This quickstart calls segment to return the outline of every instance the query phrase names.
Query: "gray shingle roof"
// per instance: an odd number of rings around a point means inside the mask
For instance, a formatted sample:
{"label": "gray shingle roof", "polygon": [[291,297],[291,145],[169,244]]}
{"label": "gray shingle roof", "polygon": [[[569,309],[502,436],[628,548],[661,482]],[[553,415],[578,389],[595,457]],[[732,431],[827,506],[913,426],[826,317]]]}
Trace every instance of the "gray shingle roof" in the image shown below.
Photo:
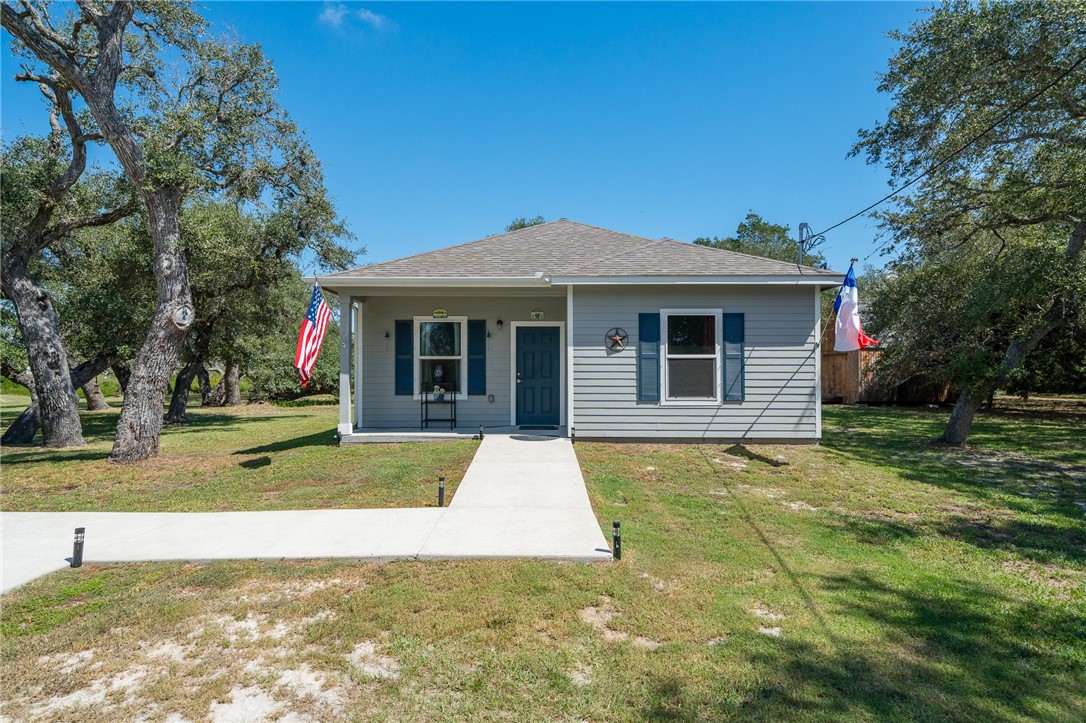
{"label": "gray shingle roof", "polygon": [[813,276],[840,277],[840,273],[667,239],[653,240],[562,219],[458,245],[322,276],[326,280],[381,278],[496,278],[523,277],[541,274],[550,277]]}

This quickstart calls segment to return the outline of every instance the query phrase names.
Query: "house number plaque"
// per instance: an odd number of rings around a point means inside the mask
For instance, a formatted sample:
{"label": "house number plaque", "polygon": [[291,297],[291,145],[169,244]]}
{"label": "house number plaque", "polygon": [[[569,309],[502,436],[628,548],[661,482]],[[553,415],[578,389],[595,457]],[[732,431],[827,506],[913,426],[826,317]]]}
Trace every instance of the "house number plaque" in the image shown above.
{"label": "house number plaque", "polygon": [[436,319],[444,319],[448,317],[448,310],[444,308],[435,308],[432,313],[432,317]]}

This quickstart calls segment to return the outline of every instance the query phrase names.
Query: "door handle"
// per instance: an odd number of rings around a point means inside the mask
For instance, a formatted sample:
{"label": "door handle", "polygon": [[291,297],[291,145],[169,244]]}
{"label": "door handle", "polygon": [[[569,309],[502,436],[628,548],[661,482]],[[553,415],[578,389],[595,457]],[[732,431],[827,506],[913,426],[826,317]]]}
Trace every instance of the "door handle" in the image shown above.
{"label": "door handle", "polygon": [[517,373],[516,378],[516,383],[520,385],[523,381],[520,373]]}

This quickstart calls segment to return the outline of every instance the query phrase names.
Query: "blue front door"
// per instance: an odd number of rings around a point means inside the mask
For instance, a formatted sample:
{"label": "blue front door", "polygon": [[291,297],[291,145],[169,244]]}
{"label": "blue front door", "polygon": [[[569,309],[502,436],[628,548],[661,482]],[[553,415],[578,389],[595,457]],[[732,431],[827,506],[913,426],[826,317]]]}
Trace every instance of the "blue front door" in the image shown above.
{"label": "blue front door", "polygon": [[560,328],[556,326],[517,326],[516,340],[516,424],[521,425],[558,425],[560,421],[560,396],[561,390],[560,367]]}

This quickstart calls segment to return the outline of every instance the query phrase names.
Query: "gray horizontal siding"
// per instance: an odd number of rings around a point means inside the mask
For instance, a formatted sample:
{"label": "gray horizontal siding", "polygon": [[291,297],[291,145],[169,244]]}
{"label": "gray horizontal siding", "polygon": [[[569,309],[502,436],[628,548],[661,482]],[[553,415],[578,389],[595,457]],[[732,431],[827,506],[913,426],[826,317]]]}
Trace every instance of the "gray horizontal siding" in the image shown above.
{"label": "gray horizontal siding", "polygon": [[[628,438],[781,439],[809,440],[817,438],[816,316],[815,293],[811,288],[738,286],[668,286],[600,287],[577,286],[574,291],[572,338],[574,349],[574,424],[578,437]],[[710,406],[682,406],[636,401],[638,313],[683,308],[711,308],[745,315],[745,400]],[[602,335],[616,325],[629,333],[628,347],[620,353],[608,353]]]}
{"label": "gray horizontal siding", "polygon": [[[446,308],[450,316],[465,316],[470,319],[485,319],[491,333],[486,356],[487,375],[486,392],[495,396],[495,402],[488,402],[487,396],[470,396],[457,402],[458,424],[463,427],[488,426],[505,426],[509,424],[511,403],[510,382],[512,321],[527,321],[535,308],[543,309],[546,321],[565,321],[566,301],[564,297],[544,297],[444,296],[436,295],[413,297],[377,296],[366,298],[362,305],[362,426],[367,429],[396,428],[415,428],[419,426],[420,402],[412,397],[394,395],[395,320],[431,315],[434,308]],[[447,409],[437,409],[434,416],[447,416]],[[495,325],[500,318],[505,324],[500,332]],[[432,423],[431,428],[440,429],[440,423]],[[464,338],[465,359],[467,342]],[[387,331],[390,339],[383,338]]]}

